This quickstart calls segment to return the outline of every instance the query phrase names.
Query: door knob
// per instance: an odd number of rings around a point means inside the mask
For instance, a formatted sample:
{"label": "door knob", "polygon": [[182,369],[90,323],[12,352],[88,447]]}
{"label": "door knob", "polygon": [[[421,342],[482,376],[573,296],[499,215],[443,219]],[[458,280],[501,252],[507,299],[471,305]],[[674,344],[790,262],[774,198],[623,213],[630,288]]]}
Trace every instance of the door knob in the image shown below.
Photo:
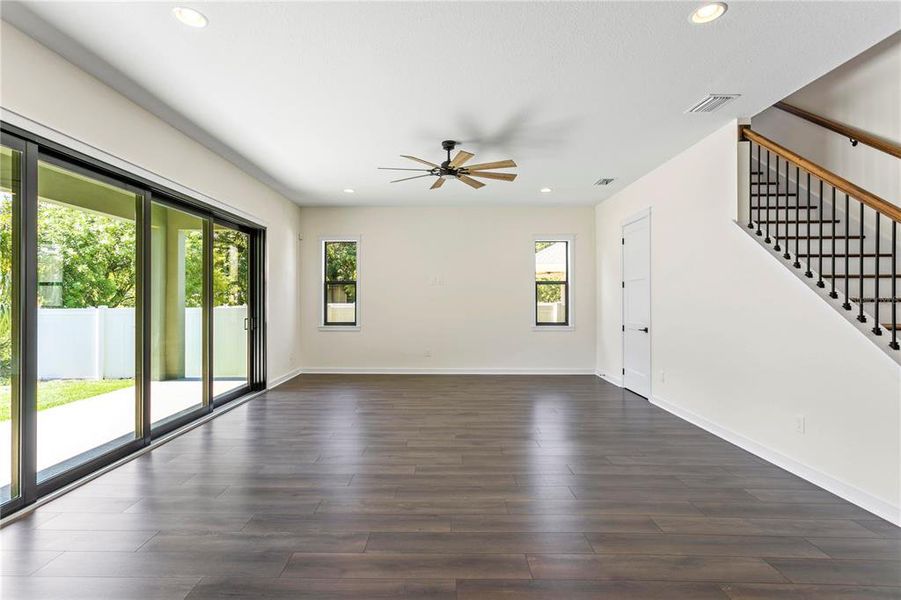
{"label": "door knob", "polygon": [[647,333],[649,332],[649,328],[647,327],[645,327],[638,330]]}

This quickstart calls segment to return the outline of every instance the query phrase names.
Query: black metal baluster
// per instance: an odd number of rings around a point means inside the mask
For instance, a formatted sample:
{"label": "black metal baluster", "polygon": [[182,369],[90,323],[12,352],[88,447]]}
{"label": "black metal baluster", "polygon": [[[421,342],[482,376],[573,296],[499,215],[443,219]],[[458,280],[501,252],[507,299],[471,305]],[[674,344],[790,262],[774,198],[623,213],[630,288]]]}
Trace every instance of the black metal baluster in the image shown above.
{"label": "black metal baluster", "polygon": [[[822,288],[826,287],[823,281],[823,235],[821,229],[818,241],[818,276],[817,287]],[[818,213],[821,219],[822,218],[823,210],[823,181],[820,179],[819,186]],[[833,235],[832,249],[833,255],[833,273],[834,271],[835,240]],[[807,247],[809,252],[812,246],[812,239],[808,239]],[[833,280],[833,292],[834,290],[834,278]]]}
{"label": "black metal baluster", "polygon": [[[812,257],[810,240],[811,230],[811,176],[808,171],[807,176],[807,231],[808,239],[806,245],[806,250],[805,261],[807,268],[804,275],[808,278],[812,278],[813,274],[811,268]],[[820,226],[820,233],[822,236],[822,223]],[[822,219],[822,215],[818,218]]]}
{"label": "black metal baluster", "polygon": [[[794,223],[796,236],[795,239],[795,247],[793,268],[799,269],[802,266],[799,260],[800,228],[800,169],[796,164],[795,168],[796,182],[795,207],[795,216]],[[809,237],[810,233],[808,226],[806,233]]]}
{"label": "black metal baluster", "polygon": [[758,172],[756,205],[757,215],[757,224],[756,235],[761,237],[762,233],[760,225],[760,216],[762,196],[760,194],[760,186],[762,171],[762,165],[760,157],[760,146],[758,143],[757,148],[757,168]]}
{"label": "black metal baluster", "polygon": [[[845,284],[844,291],[845,300],[842,306],[846,310],[852,310],[852,307],[849,301],[849,284],[850,280],[849,267],[850,251],[849,253],[850,241],[849,229],[850,225],[849,200],[847,193],[845,195],[845,216],[846,220],[845,233],[845,275],[844,280]],[[833,285],[835,278],[835,273],[833,270]],[[834,247],[832,252],[835,252]]]}
{"label": "black metal baluster", "polygon": [[779,212],[780,192],[780,158],[778,154],[776,156],[776,164],[775,168],[776,172],[776,180],[775,184],[776,190],[776,200],[775,202],[777,210],[774,218],[775,224],[774,247],[773,249],[778,252],[781,248],[779,241],[779,226],[780,224],[778,210]]}
{"label": "black metal baluster", "polygon": [[[837,241],[837,225],[833,223],[831,227],[832,252],[831,259],[831,272],[835,275],[836,269]],[[832,204],[831,217],[833,221],[835,221],[836,208],[836,190],[833,186],[832,191]],[[834,276],[831,281],[831,290],[829,294],[829,298],[838,299],[838,294],[836,290],[836,280]],[[822,214],[822,199],[821,197],[820,206],[820,211]],[[821,195],[822,193],[822,182],[821,184]],[[823,216],[821,213],[820,217],[822,220]],[[822,247],[822,237],[820,243]]]}
{"label": "black metal baluster", "polygon": [[786,158],[785,163],[785,174],[784,178],[785,184],[785,217],[784,224],[785,226],[783,242],[785,247],[785,251],[783,255],[784,259],[788,260],[792,257],[789,252],[789,243],[790,238],[789,233],[789,205],[790,183],[789,171],[790,167],[789,161]]}
{"label": "black metal baluster", "polygon": [[[771,241],[769,230],[771,209],[770,206],[770,184],[769,180],[770,174],[770,151],[767,149],[766,172],[766,219],[765,232],[766,234],[764,240],[768,245]],[[757,194],[760,194],[759,189]]]}
{"label": "black metal baluster", "polygon": [[[865,205],[861,201],[859,214],[860,224],[859,230],[860,236],[860,241],[858,245],[859,249],[859,294],[861,301],[859,304],[859,313],[856,319],[862,323],[868,322],[864,313],[864,306],[862,300],[864,296],[864,229]],[[846,268],[846,283],[850,277]]]}
{"label": "black metal baluster", "polygon": [[[877,210],[876,214],[875,239],[875,285],[874,298],[875,302],[874,315],[874,325],[872,331],[875,335],[882,335],[882,330],[880,326],[879,314],[880,302],[880,287],[879,283],[880,279],[880,241],[881,219],[881,215]],[[861,297],[861,308],[863,305],[863,297]]]}
{"label": "black metal baluster", "polygon": [[891,266],[891,292],[892,296],[891,303],[891,310],[892,318],[891,322],[892,332],[892,340],[889,345],[892,349],[897,350],[901,349],[897,340],[897,333],[898,325],[896,307],[897,309],[897,292],[896,285],[897,273],[896,269],[897,251],[897,222],[892,220],[892,243]]}

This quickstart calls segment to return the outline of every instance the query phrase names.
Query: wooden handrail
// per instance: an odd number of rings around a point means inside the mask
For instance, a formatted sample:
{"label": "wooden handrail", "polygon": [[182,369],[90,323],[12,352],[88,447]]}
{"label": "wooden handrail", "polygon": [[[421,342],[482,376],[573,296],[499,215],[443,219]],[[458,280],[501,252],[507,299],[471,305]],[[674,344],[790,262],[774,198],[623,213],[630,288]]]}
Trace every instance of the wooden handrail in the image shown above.
{"label": "wooden handrail", "polygon": [[742,139],[752,141],[800,167],[828,184],[897,222],[901,222],[901,208],[858,186],[836,174],[808,160],[754,131],[749,126],[740,126],[740,132]]}
{"label": "wooden handrail", "polygon": [[901,158],[901,146],[892,142],[858,129],[829,119],[784,102],[776,102],[775,107],[851,139],[869,146],[898,158]]}

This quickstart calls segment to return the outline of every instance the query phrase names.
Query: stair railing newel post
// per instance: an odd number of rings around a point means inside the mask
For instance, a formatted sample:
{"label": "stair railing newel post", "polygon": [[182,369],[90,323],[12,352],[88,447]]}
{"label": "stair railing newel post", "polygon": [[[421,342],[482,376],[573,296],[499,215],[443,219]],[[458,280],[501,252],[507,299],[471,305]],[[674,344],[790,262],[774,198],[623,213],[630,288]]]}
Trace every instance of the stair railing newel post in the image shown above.
{"label": "stair railing newel post", "polygon": [[[860,201],[860,206],[859,217],[860,221],[859,262],[859,295],[860,299],[859,308],[859,313],[856,319],[862,323],[866,323],[867,321],[864,311],[863,296],[864,298],[864,229],[865,205]],[[846,270],[846,281],[850,278],[850,274]],[[876,283],[878,290],[878,277]]]}
{"label": "stair railing newel post", "polygon": [[[767,149],[766,172],[765,177],[766,184],[765,188],[766,198],[766,212],[765,235],[764,242],[768,244],[771,243],[771,239],[769,231],[770,219],[771,212],[770,195],[770,151]],[[760,200],[760,191],[758,191],[758,200]]]}
{"label": "stair railing newel post", "polygon": [[[807,231],[809,236],[812,230],[811,225],[811,215],[812,211],[811,196],[811,176],[809,172],[807,172],[807,202],[806,206],[807,210]],[[810,238],[808,238],[806,245],[806,250],[805,261],[807,268],[805,272],[805,277],[812,278],[813,274],[811,268],[812,258]],[[820,235],[822,235],[822,223],[820,226]],[[817,218],[823,219],[822,214]]]}
{"label": "stair railing newel post", "polygon": [[755,203],[757,214],[757,226],[755,234],[759,237],[762,236],[760,212],[761,212],[761,205],[760,186],[762,170],[762,166],[760,154],[760,145],[757,143],[757,166],[756,170],[757,182],[757,195],[756,199],[752,193],[751,196],[755,201]]}
{"label": "stair railing newel post", "polygon": [[[874,325],[872,329],[872,333],[878,336],[882,335],[882,330],[880,325],[879,312],[880,304],[881,300],[880,295],[880,269],[879,267],[881,218],[881,214],[876,211],[875,242],[875,292]],[[863,297],[861,294],[861,310],[863,306]],[[863,256],[863,252],[861,249],[861,256]],[[861,257],[861,262],[864,260]]]}
{"label": "stair railing newel post", "polygon": [[[796,183],[795,206],[795,232],[796,230],[794,260],[793,267],[797,269],[801,269],[801,264],[799,260],[800,228],[801,221],[800,216],[800,170],[798,166],[795,167]],[[811,235],[808,218],[808,226],[806,233],[808,237]],[[808,216],[809,218],[809,209],[808,211]]]}
{"label": "stair railing newel post", "polygon": [[749,168],[748,177],[749,184],[748,207],[748,223],[747,225],[748,229],[754,229],[753,217],[754,187],[753,173],[754,175],[753,148],[753,142],[748,139],[748,147],[749,159],[748,164]]}
{"label": "stair railing newel post", "polygon": [[790,238],[789,231],[789,220],[790,210],[789,206],[790,184],[790,178],[789,174],[790,164],[787,159],[785,162],[785,206],[784,223],[785,227],[784,236],[784,252],[783,257],[786,261],[791,259],[791,255],[789,251]]}
{"label": "stair railing newel post", "polygon": [[891,276],[891,314],[892,340],[889,345],[892,349],[897,350],[901,349],[897,340],[898,321],[897,318],[897,291],[896,287],[897,273],[896,266],[897,256],[897,222],[892,220],[892,229]]}
{"label": "stair railing newel post", "polygon": [[[823,241],[822,226],[821,231],[818,241],[818,280],[816,284],[818,288],[824,288],[825,284],[823,280]],[[820,178],[819,185],[818,210],[819,218],[823,219],[823,182]],[[835,242],[834,235],[834,227],[833,230],[833,252],[833,273],[834,271]],[[808,250],[812,245],[812,240],[808,240]],[[834,213],[834,203],[833,201],[833,215]],[[833,292],[834,290],[834,278],[833,280]]]}
{"label": "stair railing newel post", "polygon": [[[844,292],[845,300],[842,306],[845,310],[853,310],[849,300],[849,292],[850,274],[849,270],[850,258],[849,254],[850,240],[850,216],[849,195],[845,193],[845,272],[844,283],[845,281]],[[833,271],[832,275],[834,284],[835,276],[835,272]]]}

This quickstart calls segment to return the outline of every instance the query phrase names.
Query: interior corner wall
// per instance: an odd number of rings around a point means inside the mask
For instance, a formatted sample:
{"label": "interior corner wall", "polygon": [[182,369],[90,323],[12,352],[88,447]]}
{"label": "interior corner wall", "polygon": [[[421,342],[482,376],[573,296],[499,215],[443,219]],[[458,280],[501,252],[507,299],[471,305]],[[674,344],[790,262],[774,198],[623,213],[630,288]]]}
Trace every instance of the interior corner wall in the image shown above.
{"label": "interior corner wall", "polygon": [[267,227],[267,340],[268,378],[270,383],[297,372],[299,357],[297,346],[300,306],[297,292],[300,210],[297,205],[189,137],[185,135],[7,23],[0,21],[0,83],[2,90],[0,105],[5,110],[107,154],[151,172],[179,185],[201,193],[224,207],[254,220]]}
{"label": "interior corner wall", "polygon": [[[784,99],[787,103],[866,132],[897,144],[901,144],[901,30]],[[853,147],[846,137],[778,109],[772,106],[753,118],[752,125],[756,131],[891,202],[901,202],[901,160],[861,143]]]}
{"label": "interior corner wall", "polygon": [[[595,251],[593,207],[461,207],[303,208],[301,253],[302,355],[303,372],[593,373],[595,360]],[[574,329],[534,331],[531,312],[535,296],[533,235],[574,235],[572,284]],[[359,302],[361,327],[359,331],[323,330],[319,327],[322,295],[320,238],[332,236],[360,236]]]}
{"label": "interior corner wall", "polygon": [[[652,401],[657,404],[898,524],[901,478],[901,378],[899,367],[735,222],[737,200],[738,162],[737,123],[732,122],[597,206],[596,221],[598,284],[598,372],[614,379],[622,369],[621,221],[645,208],[651,208],[651,319]],[[796,432],[796,417],[806,419],[806,431]]]}

